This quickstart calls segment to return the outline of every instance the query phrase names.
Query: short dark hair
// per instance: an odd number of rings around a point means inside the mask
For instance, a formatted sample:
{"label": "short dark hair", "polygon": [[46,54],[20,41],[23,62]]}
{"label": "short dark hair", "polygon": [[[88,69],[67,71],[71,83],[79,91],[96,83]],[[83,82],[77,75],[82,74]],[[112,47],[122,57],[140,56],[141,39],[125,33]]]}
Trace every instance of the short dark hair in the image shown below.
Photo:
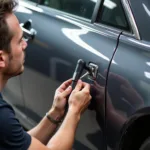
{"label": "short dark hair", "polygon": [[13,35],[10,31],[6,21],[6,18],[7,14],[12,13],[13,13],[13,12],[15,8],[18,4],[19,3],[15,0],[0,0],[0,50],[5,50],[6,52],[10,52],[10,48],[11,50],[10,46],[11,40],[13,36]]}

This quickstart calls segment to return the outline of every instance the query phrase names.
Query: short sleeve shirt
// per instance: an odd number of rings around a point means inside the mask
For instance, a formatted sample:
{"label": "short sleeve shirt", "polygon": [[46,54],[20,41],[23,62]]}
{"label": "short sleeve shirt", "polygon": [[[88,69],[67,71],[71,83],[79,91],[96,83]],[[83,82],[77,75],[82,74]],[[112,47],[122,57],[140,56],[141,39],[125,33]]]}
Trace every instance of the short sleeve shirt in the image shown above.
{"label": "short sleeve shirt", "polygon": [[0,96],[0,150],[27,150],[29,147],[31,143],[31,136],[25,132],[18,120],[15,116],[15,113],[12,107],[6,102],[2,99],[1,94]]}

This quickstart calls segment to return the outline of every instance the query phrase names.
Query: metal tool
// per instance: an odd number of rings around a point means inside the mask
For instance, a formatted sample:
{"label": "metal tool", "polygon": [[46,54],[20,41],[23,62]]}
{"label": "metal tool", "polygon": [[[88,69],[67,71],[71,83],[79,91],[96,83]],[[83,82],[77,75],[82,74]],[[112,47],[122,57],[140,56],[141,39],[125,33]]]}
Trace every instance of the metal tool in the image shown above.
{"label": "metal tool", "polygon": [[[74,73],[73,72],[72,82],[71,87],[72,85],[72,91],[74,89],[76,85],[78,80],[79,80],[84,68],[86,64],[82,59],[79,59],[77,62],[77,63]],[[68,107],[68,103],[67,103],[65,111],[65,115],[67,113]],[[67,97],[67,101],[68,100],[70,95]]]}
{"label": "metal tool", "polygon": [[80,79],[81,79],[89,75],[91,73],[87,72],[81,76]]}
{"label": "metal tool", "polygon": [[[90,62],[87,66],[84,60],[83,62],[82,58],[81,60],[80,58],[77,62],[77,63],[74,73],[73,72],[72,82],[71,87],[72,85],[72,90],[74,89],[76,85],[78,80],[83,78],[87,76],[88,76],[91,78],[89,79],[96,80],[97,75],[98,71],[98,66],[95,64]],[[68,104],[66,106],[65,113],[66,115],[68,108]],[[86,73],[82,75],[83,70],[84,70],[88,71]],[[67,100],[69,97],[68,95]]]}
{"label": "metal tool", "polygon": [[89,77],[87,78],[93,81],[96,80],[98,73],[98,65],[97,65],[93,63],[89,63],[87,67],[86,65],[85,69],[88,71],[79,78],[82,79],[87,76]]}
{"label": "metal tool", "polygon": [[[91,62],[87,65],[86,65],[85,61],[84,61],[81,59],[79,59],[76,66],[73,76],[72,87],[72,89],[74,89],[76,85],[78,80],[81,79],[82,79],[87,76],[88,76],[88,79],[92,80],[96,80],[98,72],[98,65],[95,64]],[[82,75],[83,70],[84,70],[88,71],[86,73]]]}

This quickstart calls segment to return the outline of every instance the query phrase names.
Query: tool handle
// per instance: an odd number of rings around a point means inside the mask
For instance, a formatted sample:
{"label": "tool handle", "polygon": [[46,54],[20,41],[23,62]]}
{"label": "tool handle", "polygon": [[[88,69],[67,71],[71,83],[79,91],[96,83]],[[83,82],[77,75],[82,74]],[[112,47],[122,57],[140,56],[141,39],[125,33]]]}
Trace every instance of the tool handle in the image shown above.
{"label": "tool handle", "polygon": [[[72,85],[72,90],[74,90],[74,87],[75,89],[77,83],[80,78],[86,63],[81,59],[80,58],[77,62],[75,70],[72,78],[72,82],[71,87]],[[68,108],[68,104],[67,102],[65,114],[67,112]],[[67,101],[68,100],[70,95],[67,97]]]}
{"label": "tool handle", "polygon": [[72,79],[72,86],[71,84],[72,88],[73,89],[74,89],[77,83],[77,82],[80,78],[84,68],[85,64],[85,62],[81,59],[79,59],[76,66]]}

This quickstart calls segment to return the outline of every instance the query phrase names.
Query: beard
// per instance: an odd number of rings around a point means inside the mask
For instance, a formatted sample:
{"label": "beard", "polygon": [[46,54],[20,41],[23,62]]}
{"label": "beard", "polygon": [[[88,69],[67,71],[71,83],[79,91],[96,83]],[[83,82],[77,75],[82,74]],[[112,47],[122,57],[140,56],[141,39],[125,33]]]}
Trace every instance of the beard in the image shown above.
{"label": "beard", "polygon": [[[10,66],[9,68],[5,70],[4,74],[3,74],[5,78],[10,79],[12,77],[14,77],[20,75],[24,72],[24,65],[21,65],[17,67],[15,66],[14,68]],[[15,67],[16,67],[16,68],[15,69]]]}
{"label": "beard", "polygon": [[18,76],[19,75],[23,73],[24,69],[25,55],[25,51],[24,54],[22,57],[22,61],[20,60],[14,60],[14,59],[11,53],[9,56],[9,61],[7,65],[7,69],[6,67],[3,73],[4,77],[6,77],[8,79],[12,77]]}

